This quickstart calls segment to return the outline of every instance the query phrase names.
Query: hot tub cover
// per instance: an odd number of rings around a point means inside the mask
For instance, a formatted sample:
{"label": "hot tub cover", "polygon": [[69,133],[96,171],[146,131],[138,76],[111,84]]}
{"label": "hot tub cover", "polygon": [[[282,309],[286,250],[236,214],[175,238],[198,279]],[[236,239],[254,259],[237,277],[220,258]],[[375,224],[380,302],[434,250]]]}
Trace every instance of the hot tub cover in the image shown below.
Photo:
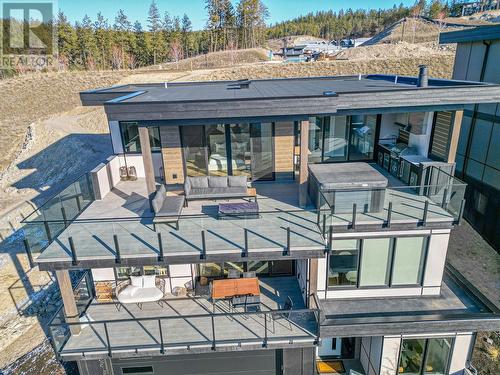
{"label": "hot tub cover", "polygon": [[317,182],[321,191],[344,190],[358,190],[381,189],[386,188],[388,184],[388,179],[367,163],[361,162],[356,162],[352,163],[343,163],[315,164],[309,165],[309,171],[311,175]]}

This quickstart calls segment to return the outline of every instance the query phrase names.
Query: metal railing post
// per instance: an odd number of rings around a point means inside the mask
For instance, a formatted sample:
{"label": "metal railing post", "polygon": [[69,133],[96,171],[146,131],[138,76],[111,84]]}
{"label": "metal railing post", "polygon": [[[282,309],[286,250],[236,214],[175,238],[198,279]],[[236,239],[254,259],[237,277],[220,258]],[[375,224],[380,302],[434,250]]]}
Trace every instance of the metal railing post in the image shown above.
{"label": "metal railing post", "polygon": [[162,332],[161,319],[158,319],[159,328],[160,340],[161,344],[160,349],[160,353],[163,354],[165,353],[164,346],[163,334]]}
{"label": "metal railing post", "polygon": [[67,228],[68,226],[67,218],[65,208],[63,207],[61,207],[61,211],[64,224],[64,227]]}
{"label": "metal railing post", "polygon": [[[268,343],[268,336],[267,321],[267,317],[265,313],[264,316],[264,328],[265,332],[264,337],[263,347],[267,347]],[[272,320],[272,316],[271,314],[271,318]]]}
{"label": "metal railing post", "polygon": [[24,237],[23,241],[26,252],[28,259],[30,267],[31,268],[35,267],[34,266],[34,263],[30,247],[28,240],[25,238]]}
{"label": "metal railing post", "polygon": [[318,208],[317,213],[317,225],[321,224],[320,223],[321,215],[321,210],[322,209]]}
{"label": "metal railing post", "polygon": [[290,240],[290,227],[287,227],[287,242],[285,255],[290,255],[290,245],[291,247]]}
{"label": "metal railing post", "polygon": [[391,227],[392,209],[392,205],[393,206],[392,202],[389,202],[388,207],[387,216],[386,227],[389,228]]}
{"label": "metal railing post", "polygon": [[163,262],[164,258],[164,253],[162,241],[162,237],[160,232],[158,232],[157,235],[158,239],[159,253],[158,260],[159,262]]}
{"label": "metal railing post", "polygon": [[49,225],[47,221],[44,221],[44,226],[48,241],[50,244],[52,241],[52,237]]}
{"label": "metal railing post", "polygon": [[200,257],[202,259],[206,259],[206,245],[205,230],[203,230],[201,231],[202,249],[202,253]]}
{"label": "metal railing post", "polygon": [[82,211],[80,199],[80,195],[76,195],[76,197],[75,197],[78,210],[79,214]]}
{"label": "metal railing post", "polygon": [[356,229],[356,221],[357,209],[357,205],[355,202],[353,205],[352,216],[352,220],[351,229]]}
{"label": "metal railing post", "polygon": [[108,349],[108,356],[111,357],[112,357],[112,349],[110,343],[108,330],[106,321],[105,323],[104,321],[104,327],[106,339],[106,341]]}
{"label": "metal railing post", "polygon": [[75,245],[74,247],[74,242],[72,236],[68,237],[68,241],[70,246],[72,262],[73,267],[74,266],[78,265],[78,260]]}
{"label": "metal railing post", "polygon": [[329,233],[327,249],[327,253],[331,253],[332,249],[332,245],[333,239],[332,240],[333,234],[333,225],[330,225],[329,229]]}
{"label": "metal railing post", "polygon": [[327,215],[325,214],[323,214],[323,228],[322,233],[324,238],[326,234],[326,223]]}
{"label": "metal railing post", "polygon": [[441,206],[444,209],[446,209],[447,203],[448,190],[449,189],[445,188],[443,194],[443,196]]}
{"label": "metal railing post", "polygon": [[466,201],[465,199],[462,199],[460,206],[459,212],[458,215],[457,222],[458,226],[460,224],[463,217],[464,210]]}
{"label": "metal railing post", "polygon": [[216,348],[216,337],[215,330],[214,315],[211,315],[212,333],[212,350],[215,350]]}
{"label": "metal railing post", "polygon": [[247,228],[244,228],[244,251],[242,255],[242,257],[247,257],[248,255],[249,248],[248,247],[248,233]]}
{"label": "metal railing post", "polygon": [[427,225],[427,218],[428,214],[429,202],[427,199],[424,204],[424,208],[422,221],[422,225],[425,226]]}
{"label": "metal railing post", "polygon": [[115,262],[118,264],[122,263],[121,262],[121,257],[119,244],[117,235],[115,233],[113,236],[115,248],[116,257]]}

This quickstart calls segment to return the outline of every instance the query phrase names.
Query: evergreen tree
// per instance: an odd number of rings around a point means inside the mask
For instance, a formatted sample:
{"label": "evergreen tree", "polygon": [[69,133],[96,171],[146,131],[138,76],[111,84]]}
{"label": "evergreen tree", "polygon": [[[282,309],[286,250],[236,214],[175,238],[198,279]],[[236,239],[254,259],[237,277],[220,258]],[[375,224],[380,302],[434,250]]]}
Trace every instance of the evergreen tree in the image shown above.
{"label": "evergreen tree", "polygon": [[75,29],[71,26],[63,12],[59,12],[57,20],[58,44],[58,50],[60,63],[67,68],[75,63],[75,55],[78,49],[77,37]]}
{"label": "evergreen tree", "polygon": [[97,15],[97,19],[94,24],[94,32],[96,43],[96,47],[99,52],[99,66],[103,69],[107,69],[109,62],[109,56],[111,49],[111,33],[109,29],[108,20],[104,18],[104,17],[100,11]]}
{"label": "evergreen tree", "polygon": [[155,1],[153,0],[150,6],[148,14],[148,28],[151,35],[153,56],[153,64],[157,65],[158,58],[162,56],[164,51],[165,44],[165,40],[162,33],[161,26],[161,21],[160,12]]}
{"label": "evergreen tree", "polygon": [[151,60],[150,56],[150,52],[152,48],[150,39],[144,31],[140,22],[136,21],[134,24],[133,29],[136,36],[136,41],[134,53],[138,66],[146,66],[150,64]]}
{"label": "evergreen tree", "polygon": [[115,49],[114,47],[112,55],[113,63],[115,67],[123,69],[126,65],[126,55],[129,50],[129,35],[131,28],[131,24],[127,17],[122,9],[119,10],[115,19],[114,28],[116,32],[116,40],[118,44],[120,50]]}
{"label": "evergreen tree", "polygon": [[192,24],[187,14],[184,14],[181,23],[181,37],[182,45],[184,53],[184,56],[189,57],[193,49],[192,36]]}

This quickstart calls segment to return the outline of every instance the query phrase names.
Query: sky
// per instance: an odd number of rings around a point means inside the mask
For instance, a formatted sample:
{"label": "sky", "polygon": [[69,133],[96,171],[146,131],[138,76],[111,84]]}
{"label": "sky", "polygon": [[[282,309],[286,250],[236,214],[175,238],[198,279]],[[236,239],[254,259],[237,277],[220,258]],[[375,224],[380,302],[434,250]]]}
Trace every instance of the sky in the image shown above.
{"label": "sky", "polygon": [[[270,15],[267,23],[273,23],[294,18],[312,11],[327,10],[331,9],[337,11],[342,8],[367,9],[389,8],[401,2],[406,5],[413,4],[415,0],[359,0],[355,1],[349,0],[263,0],[264,4],[268,7]],[[115,15],[119,9],[123,9],[132,23],[137,20],[142,23],[145,28],[147,24],[147,14],[151,0],[58,0],[59,10],[63,11],[72,23],[83,18],[86,13],[94,21],[99,10],[107,18],[110,25],[114,23]],[[203,0],[156,0],[162,14],[167,11],[173,16],[177,15],[181,17],[185,13],[190,17],[194,30],[203,29],[207,18]]]}

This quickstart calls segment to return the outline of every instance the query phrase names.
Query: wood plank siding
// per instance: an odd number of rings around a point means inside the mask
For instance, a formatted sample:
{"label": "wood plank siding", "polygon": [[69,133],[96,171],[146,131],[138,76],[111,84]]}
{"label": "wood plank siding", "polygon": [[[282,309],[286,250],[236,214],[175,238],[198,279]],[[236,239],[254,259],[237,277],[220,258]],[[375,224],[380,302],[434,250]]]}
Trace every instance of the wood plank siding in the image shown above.
{"label": "wood plank siding", "polygon": [[430,154],[437,159],[444,161],[448,160],[449,147],[449,143],[453,127],[454,113],[447,111],[441,112],[435,112],[433,132],[431,143]]}
{"label": "wood plank siding", "polygon": [[165,180],[167,184],[184,184],[184,174],[183,157],[180,134],[178,126],[160,126],[160,136],[162,148],[162,155],[164,168]]}
{"label": "wood plank siding", "polygon": [[293,174],[294,162],[293,158],[294,136],[294,121],[289,121],[285,122],[275,122],[275,138],[274,142],[275,162],[275,174],[277,180],[289,179],[293,179]]}

